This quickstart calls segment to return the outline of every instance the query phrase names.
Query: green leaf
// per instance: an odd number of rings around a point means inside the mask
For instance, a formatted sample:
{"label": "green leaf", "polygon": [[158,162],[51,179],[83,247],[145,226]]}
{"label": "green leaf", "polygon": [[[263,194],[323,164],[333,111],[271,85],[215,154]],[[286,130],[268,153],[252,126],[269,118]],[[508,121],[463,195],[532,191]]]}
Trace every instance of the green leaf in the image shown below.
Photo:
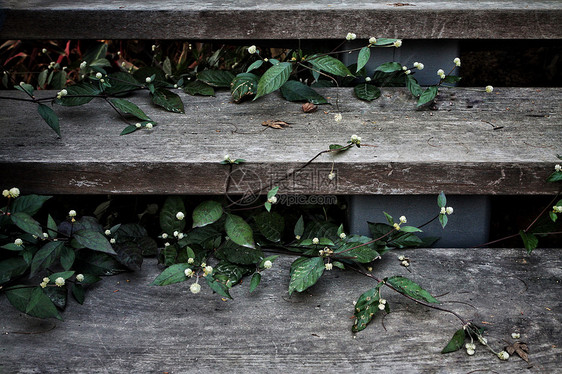
{"label": "green leaf", "polygon": [[154,94],[151,95],[153,103],[162,107],[168,111],[176,113],[184,113],[184,105],[180,97],[175,93],[168,90],[161,88],[155,90]]}
{"label": "green leaf", "polygon": [[171,62],[169,57],[166,57],[166,58],[163,63],[162,66],[164,73],[171,76],[173,74]]}
{"label": "green leaf", "polygon": [[380,296],[380,292],[379,291],[383,284],[383,282],[380,282],[373,288],[363,293],[358,299],[355,305],[354,313],[354,317],[356,318],[355,322],[352,328],[352,332],[357,332],[365,329],[375,315],[380,311],[378,308]]}
{"label": "green leaf", "polygon": [[230,238],[233,242],[239,245],[250,248],[256,248],[253,239],[253,233],[251,228],[242,217],[236,215],[228,214],[226,219],[225,226],[226,233]]}
{"label": "green leaf", "polygon": [[13,87],[20,91],[26,93],[26,91],[29,95],[33,96],[34,90],[33,86],[27,83],[21,83]]}
{"label": "green leaf", "polygon": [[73,296],[78,303],[82,305],[84,303],[85,297],[85,292],[84,287],[80,284],[73,284],[71,289],[72,293]]}
{"label": "green leaf", "polygon": [[371,52],[369,47],[363,47],[360,51],[358,55],[356,72],[359,72],[368,62],[369,61]]}
{"label": "green leaf", "polygon": [[288,291],[290,296],[295,291],[302,292],[316,283],[323,273],[325,269],[323,259],[319,257],[308,258],[304,257],[301,257],[294,261],[291,266],[289,289]]}
{"label": "green leaf", "polygon": [[264,212],[254,217],[256,223],[261,234],[267,239],[273,242],[279,242],[283,233],[284,229],[284,221],[283,217],[279,214],[274,212],[272,213]]}
{"label": "green leaf", "polygon": [[375,44],[373,45],[380,46],[385,46],[390,45],[397,41],[399,39],[383,38],[378,38]]}
{"label": "green leaf", "polygon": [[387,284],[389,284],[402,294],[407,295],[417,300],[424,301],[431,303],[439,304],[441,302],[431,295],[431,294],[416,283],[407,278],[400,276],[394,276],[387,279]]}
{"label": "green leaf", "polygon": [[101,58],[105,58],[107,54],[108,46],[106,43],[102,42],[98,43],[93,47],[91,49],[87,50],[82,59],[88,63],[89,66],[92,62],[97,60]]}
{"label": "green leaf", "polygon": [[562,181],[562,171],[555,171],[548,177],[547,181],[550,182],[555,182]]}
{"label": "green leaf", "polygon": [[14,278],[15,278],[23,274],[28,268],[28,264],[23,258],[19,257],[13,257],[2,261],[0,261],[0,284],[3,284]]}
{"label": "green leaf", "polygon": [[38,112],[40,115],[44,120],[57,134],[57,135],[61,136],[60,132],[60,128],[59,121],[58,117],[53,110],[53,109],[48,106],[43,104],[39,104],[38,107]]}
{"label": "green leaf", "polygon": [[185,213],[186,210],[182,199],[178,196],[169,196],[165,201],[161,210],[159,220],[162,231],[170,235],[175,231],[182,232],[186,224],[185,219],[181,220],[177,220],[176,214],[179,212]]}
{"label": "green leaf", "polygon": [[229,293],[229,287],[215,279],[211,276],[206,276],[205,279],[210,288],[215,292],[221,296],[232,299],[231,295]]}
{"label": "green leaf", "polygon": [[41,88],[45,88],[47,82],[47,78],[50,70],[46,69],[42,71],[41,72],[38,77],[38,86]]}
{"label": "green leaf", "polygon": [[323,97],[319,94],[313,89],[306,85],[298,81],[293,80],[289,80],[282,86],[280,90],[284,98],[289,101],[306,101],[310,102],[314,104],[325,104],[329,102]]}
{"label": "green leaf", "polygon": [[357,97],[362,100],[368,101],[372,101],[379,98],[381,96],[381,92],[379,88],[373,85],[365,83],[361,83],[354,87],[354,91]]}
{"label": "green leaf", "polygon": [[139,244],[133,241],[128,241],[122,242],[116,244],[115,252],[117,253],[117,258],[119,262],[131,270],[140,270],[143,260],[143,256],[142,249]]}
{"label": "green leaf", "polygon": [[317,69],[333,75],[344,77],[353,75],[343,63],[339,60],[333,57],[325,55],[321,56],[314,55],[308,59],[309,64],[310,63]]}
{"label": "green leaf", "polygon": [[18,212],[10,215],[12,222],[21,229],[29,234],[34,235],[38,237],[42,237],[43,232],[41,227],[39,223],[32,218],[29,214],[22,212]]}
{"label": "green leaf", "polygon": [[526,232],[522,230],[521,229],[519,233],[523,241],[523,243],[526,249],[528,254],[531,254],[532,251],[537,248],[538,244],[538,239],[534,234],[526,233]]}
{"label": "green leaf", "polygon": [[118,98],[114,98],[109,100],[114,106],[122,112],[126,114],[130,114],[141,120],[152,121],[137,105],[127,100]]}
{"label": "green leaf", "polygon": [[294,235],[299,237],[303,235],[304,231],[304,220],[302,215],[301,215],[295,225],[294,231]]}
{"label": "green leaf", "polygon": [[[55,100],[56,103],[63,106],[77,106],[82,105],[88,103],[93,100],[94,96],[98,96],[101,92],[99,88],[95,87],[90,83],[85,82],[81,82],[74,85],[67,87],[67,95]],[[82,97],[75,97],[80,96]]]}
{"label": "green leaf", "polygon": [[419,107],[423,105],[433,101],[437,95],[438,91],[438,87],[436,86],[429,86],[431,87],[427,87],[425,91],[420,95],[417,105]]}
{"label": "green leaf", "polygon": [[178,264],[172,265],[164,270],[161,274],[157,276],[151,285],[158,286],[163,286],[183,282],[189,279],[185,274],[185,270],[188,268],[192,268],[192,266],[186,263],[182,263]]}
{"label": "green leaf", "polygon": [[273,66],[266,71],[259,80],[257,93],[253,100],[255,100],[260,97],[268,94],[278,89],[286,83],[290,75],[292,70],[292,64],[287,62],[283,62]]}
{"label": "green leaf", "polygon": [[128,94],[132,91],[138,89],[141,85],[131,74],[123,72],[117,72],[110,74],[106,79],[111,83],[111,87],[106,87],[104,91],[107,95],[122,96]]}
{"label": "green leaf", "polygon": [[413,96],[417,98],[423,93],[423,90],[415,78],[411,75],[406,75],[406,86]]}
{"label": "green leaf", "polygon": [[14,243],[7,243],[9,244],[2,245],[0,248],[12,251],[21,251],[25,248],[22,246],[17,245]]}
{"label": "green leaf", "polygon": [[359,263],[369,263],[381,255],[374,249],[374,244],[364,245],[360,247],[350,250],[348,249],[353,248],[371,241],[370,237],[354,235],[347,238],[347,242],[342,244],[339,248],[334,251],[334,255],[339,254],[345,257],[356,257],[352,260]]}
{"label": "green leaf", "polygon": [[66,280],[73,276],[75,273],[75,271],[62,271],[64,272],[59,272],[53,273],[49,275],[50,282],[55,283],[56,279],[60,277]]}
{"label": "green leaf", "polygon": [[47,200],[48,200],[53,196],[44,196],[36,195],[32,194],[32,195],[21,196],[15,199],[12,204],[10,208],[11,213],[22,212],[26,213],[31,216],[35,215]]}
{"label": "green leaf", "polygon": [[443,349],[441,352],[443,354],[447,353],[454,352],[462,348],[464,344],[466,336],[466,332],[462,327],[461,329],[457,330],[450,341],[448,343]]}
{"label": "green leaf", "polygon": [[211,86],[216,87],[229,87],[234,78],[234,74],[228,71],[222,70],[205,70],[197,74],[197,79]]}
{"label": "green leaf", "polygon": [[115,255],[116,253],[107,239],[102,233],[94,231],[86,230],[79,230],[73,234],[74,239],[75,239],[83,246],[90,249],[96,251]]}
{"label": "green leaf", "polygon": [[385,73],[389,73],[397,71],[402,71],[402,66],[400,63],[396,62],[388,62],[378,66],[375,70],[376,71],[380,71]]}
{"label": "green leaf", "polygon": [[[557,214],[552,211],[549,212],[549,217],[551,218],[552,222],[556,222],[558,218]],[[16,250],[18,249],[13,249]]]}
{"label": "green leaf", "polygon": [[142,85],[146,85],[146,78],[151,78],[151,82],[148,86],[156,87],[160,87],[167,86],[165,74],[161,69],[154,66],[148,66],[140,68],[133,73],[133,77]]}
{"label": "green leaf", "polygon": [[257,60],[250,65],[246,71],[246,73],[248,73],[253,70],[257,69],[261,67],[263,63],[263,60],[259,59],[261,60]]}
{"label": "green leaf", "polygon": [[62,266],[64,270],[69,270],[72,266],[74,264],[75,256],[75,252],[73,249],[66,246],[63,246],[61,250],[61,254],[60,261]]}
{"label": "green leaf", "polygon": [[57,225],[53,218],[52,218],[50,214],[48,215],[47,226],[48,230],[47,231],[50,238],[55,238],[58,236],[57,229]]}
{"label": "green leaf", "polygon": [[422,230],[416,227],[412,226],[402,226],[400,229],[401,232],[409,233],[418,232],[423,232]]}
{"label": "green leaf", "polygon": [[208,200],[201,203],[194,209],[192,214],[193,224],[193,228],[199,227],[203,227],[207,225],[211,224],[217,221],[221,218],[223,213],[223,209],[221,204],[217,202],[212,200]]}
{"label": "green leaf", "polygon": [[176,263],[177,262],[184,262],[182,261],[176,261],[178,255],[177,246],[176,244],[171,244],[173,245],[165,246],[161,253],[161,255],[163,258],[163,264],[166,266],[170,266]]}
{"label": "green leaf", "polygon": [[446,201],[447,203],[446,197],[443,191],[441,191],[438,196],[437,203],[440,208],[446,207]]}
{"label": "green leaf", "polygon": [[[24,286],[19,287],[15,287],[5,291],[6,297],[13,306],[20,311],[34,317],[43,318],[49,318],[53,317],[62,320],[60,314],[55,306],[48,296],[44,293],[40,287],[29,288]],[[31,300],[32,296],[36,299],[33,300],[34,306],[28,310],[28,306]],[[38,288],[41,292],[41,295],[37,290]]]}
{"label": "green leaf", "polygon": [[422,240],[416,236],[410,233],[400,233],[388,242],[389,246],[394,246],[398,248],[419,247],[423,244]]}
{"label": "green leaf", "polygon": [[52,89],[59,90],[65,87],[67,79],[67,76],[65,71],[57,71],[53,76],[51,82]]}
{"label": "green leaf", "polygon": [[456,76],[446,76],[446,77],[443,81],[443,83],[447,83],[454,84],[460,81],[463,78]]}
{"label": "green leaf", "polygon": [[[121,264],[114,258],[106,253],[84,250],[80,250],[78,255],[75,260],[74,268],[78,273],[88,274],[92,276],[105,275],[105,276],[114,275],[125,271]],[[86,284],[86,281],[82,282]]]}
{"label": "green leaf", "polygon": [[446,214],[439,214],[439,221],[441,224],[443,229],[444,229],[448,222],[448,218]]}
{"label": "green leaf", "polygon": [[231,84],[230,91],[234,102],[237,103],[243,100],[244,98],[255,95],[257,91],[258,83],[258,76],[250,73],[239,73],[234,79]]}
{"label": "green leaf", "polygon": [[277,194],[279,190],[279,186],[275,186],[269,190],[267,194],[267,198],[269,199],[276,195]]}
{"label": "green leaf", "polygon": [[184,86],[182,88],[184,92],[190,95],[214,96],[215,95],[215,91],[212,87],[201,81],[197,80],[196,81],[190,82],[188,83]]}
{"label": "green leaf", "polygon": [[261,274],[257,272],[255,273],[254,273],[251,279],[250,284],[249,292],[251,293],[252,292],[256,289],[259,284],[261,280]]}
{"label": "green leaf", "polygon": [[120,134],[120,136],[129,134],[134,132],[139,129],[134,125],[128,125],[128,126],[124,128]]}

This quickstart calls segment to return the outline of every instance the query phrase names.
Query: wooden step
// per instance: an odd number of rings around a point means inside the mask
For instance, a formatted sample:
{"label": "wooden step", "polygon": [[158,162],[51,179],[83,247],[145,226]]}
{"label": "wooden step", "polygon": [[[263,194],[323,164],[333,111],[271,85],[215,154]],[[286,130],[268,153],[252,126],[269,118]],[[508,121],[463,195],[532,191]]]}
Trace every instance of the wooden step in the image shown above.
{"label": "wooden step", "polygon": [[[536,249],[529,258],[523,249],[418,249],[385,255],[372,272],[381,277],[403,275],[419,283],[442,301],[442,305],[487,328],[486,336],[491,347],[498,351],[513,340],[510,333],[518,332],[529,347],[530,366],[516,356],[502,362],[478,343],[475,356],[468,356],[464,350],[448,354],[439,353],[461,324],[450,314],[420,306],[389,290],[382,291],[392,310],[388,316],[379,315],[366,329],[356,334],[351,334],[353,303],[361,294],[374,286],[373,280],[355,273],[335,270],[325,275],[312,289],[289,297],[287,293],[290,258],[277,259],[273,268],[263,273],[262,283],[253,294],[248,291],[248,281],[232,289],[233,300],[224,301],[204,284],[199,295],[190,294],[188,282],[164,287],[148,286],[160,271],[153,260],[147,260],[140,272],[108,277],[87,292],[85,304],[81,306],[70,300],[63,317],[65,321],[35,319],[17,312],[4,297],[0,298],[0,354],[0,371],[7,373],[107,373],[264,373],[363,372],[408,373],[467,373],[475,371],[494,373],[556,373],[562,365],[562,334],[559,308],[562,289],[562,266],[560,249]],[[396,259],[397,254],[406,254],[412,261],[410,274]]]}
{"label": "wooden step", "polygon": [[[356,99],[351,88],[320,90],[334,105],[321,105],[316,113],[303,114],[300,103],[286,102],[276,93],[252,102],[232,104],[228,92],[218,93],[216,97],[198,97],[181,94],[187,114],[170,113],[153,106],[145,93],[129,98],[159,124],[151,130],[144,129],[125,136],[118,136],[127,124],[101,99],[80,107],[53,107],[61,120],[62,139],[58,139],[37,113],[36,104],[1,100],[0,105],[0,171],[3,186],[18,186],[23,193],[64,194],[219,194],[225,193],[229,166],[219,164],[225,155],[245,159],[246,163],[232,168],[233,176],[244,183],[232,183],[228,192],[243,193],[251,186],[281,185],[280,193],[360,195],[379,194],[435,194],[442,190],[449,194],[552,194],[558,190],[556,184],[544,182],[554,169],[562,140],[561,106],[562,88],[498,88],[491,94],[469,90],[443,90],[438,99],[439,110],[415,110],[415,100],[403,89],[383,89],[383,97],[370,103]],[[361,136],[363,146],[338,155],[324,154],[302,170],[305,163],[331,144],[345,144],[354,133]],[[280,130],[261,126],[266,120],[281,120],[290,123],[290,127]],[[39,91],[38,97],[55,96],[55,92]],[[333,119],[339,108],[344,119],[338,123]],[[333,165],[336,176],[333,180],[327,179]],[[20,91],[9,93],[14,97],[26,97]],[[281,178],[292,172],[296,172],[285,180]]]}
{"label": "wooden step", "polygon": [[8,0],[0,4],[0,12],[5,17],[0,32],[0,39],[202,39],[343,39],[348,32],[355,32],[360,39],[367,39],[372,36],[411,39],[562,39],[562,3],[556,0],[531,2],[517,0],[467,1],[427,1],[398,2],[386,1],[322,2],[307,0],[292,1],[276,0],[261,2],[242,0],[225,2],[216,0],[203,2],[191,0],[144,1],[124,0],[117,1],[83,0]]}

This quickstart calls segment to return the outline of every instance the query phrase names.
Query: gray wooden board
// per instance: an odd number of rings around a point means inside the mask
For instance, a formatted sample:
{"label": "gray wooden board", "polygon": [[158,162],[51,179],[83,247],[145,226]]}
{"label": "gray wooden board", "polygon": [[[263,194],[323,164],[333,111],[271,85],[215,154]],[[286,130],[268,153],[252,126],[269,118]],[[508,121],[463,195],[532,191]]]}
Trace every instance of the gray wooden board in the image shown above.
{"label": "gray wooden board", "polygon": [[392,311],[384,320],[380,314],[363,332],[351,334],[353,301],[375,284],[369,279],[356,273],[334,270],[326,275],[311,289],[291,297],[287,295],[289,258],[282,258],[275,262],[273,268],[263,273],[262,284],[250,295],[247,281],[232,290],[233,300],[224,301],[204,285],[199,295],[190,294],[190,282],[161,287],[147,285],[161,272],[153,260],[146,261],[141,272],[105,278],[99,285],[88,291],[85,304],[81,306],[71,300],[64,314],[65,321],[40,320],[20,314],[9,305],[5,297],[0,297],[0,372],[5,373],[197,373],[300,372],[468,373],[479,370],[488,373],[560,373],[562,346],[561,316],[562,266],[560,249],[538,249],[529,258],[524,249],[418,249],[404,252],[412,260],[411,273],[400,265],[395,254],[388,254],[373,268],[376,276],[404,275],[419,283],[442,301],[444,306],[485,327],[489,344],[497,351],[505,346],[504,340],[512,343],[511,332],[518,332],[529,347],[532,368],[516,356],[503,363],[478,344],[475,356],[469,357],[464,350],[444,355],[439,353],[461,324],[453,315],[418,305],[389,290],[382,291]]}
{"label": "gray wooden board", "polygon": [[[381,99],[369,103],[355,99],[351,89],[325,89],[320,91],[334,103],[338,102],[344,120],[335,122],[336,105],[320,106],[316,113],[303,114],[300,103],[286,102],[275,93],[254,102],[231,104],[228,92],[219,92],[216,97],[196,97],[180,94],[185,102],[186,114],[170,113],[152,105],[147,95],[139,94],[130,98],[159,124],[152,130],[142,130],[126,136],[118,136],[127,124],[102,100],[79,107],[53,107],[60,117],[62,136],[60,140],[39,116],[34,104],[0,100],[0,172],[3,188],[17,186],[25,193],[63,194],[67,193],[170,194],[221,194],[225,192],[229,167],[219,164],[225,154],[248,161],[233,168],[233,181],[228,192],[240,193],[273,184],[280,185],[282,193],[338,194],[433,194],[442,190],[449,194],[548,194],[558,191],[555,184],[544,182],[559,161],[555,154],[562,154],[561,88],[498,88],[491,94],[466,90],[444,91],[439,97],[439,111],[416,111],[414,99],[402,89],[384,89]],[[364,145],[339,155],[324,154],[303,170],[298,169],[331,144],[346,144],[352,134],[360,135]],[[292,126],[282,130],[263,127],[262,122],[270,119],[287,121]],[[333,165],[336,176],[334,180],[327,179]],[[36,93],[41,97],[54,94],[46,91]],[[12,92],[13,97],[23,97],[23,93]],[[296,170],[295,174],[281,181],[284,176]],[[492,125],[504,127],[494,130]]]}
{"label": "gray wooden board", "polygon": [[131,39],[343,39],[348,32],[355,32],[359,38],[367,39],[372,36],[419,39],[562,39],[562,5],[558,0],[528,2],[519,0],[503,1],[442,0],[432,1],[423,0],[407,2],[377,1],[316,1],[306,0],[290,1],[276,0],[264,2],[249,0],[209,1],[204,2],[191,0],[144,1],[122,0],[115,1],[87,0],[5,0],[0,8],[6,18],[0,33],[0,39],[58,39],[75,38],[108,39],[112,38]]}

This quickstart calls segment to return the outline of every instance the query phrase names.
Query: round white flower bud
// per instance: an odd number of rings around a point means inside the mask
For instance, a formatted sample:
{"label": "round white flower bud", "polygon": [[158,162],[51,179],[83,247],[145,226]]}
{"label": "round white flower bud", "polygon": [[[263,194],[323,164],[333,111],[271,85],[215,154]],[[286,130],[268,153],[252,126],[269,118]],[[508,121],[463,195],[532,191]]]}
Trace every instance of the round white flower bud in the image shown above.
{"label": "round white flower bud", "polygon": [[424,64],[422,63],[418,63],[417,69],[419,70],[423,70],[424,68]]}
{"label": "round white flower bud", "polygon": [[450,215],[453,213],[454,209],[451,207],[446,207],[446,212],[449,216]]}
{"label": "round white flower bud", "polygon": [[111,238],[109,242],[112,244],[115,244],[116,242],[115,238]]}
{"label": "round white flower bud", "polygon": [[385,309],[385,305],[381,303],[378,305],[378,309],[382,311],[383,310]]}
{"label": "round white flower bud", "polygon": [[326,263],[325,266],[325,270],[329,271],[333,269],[333,264],[331,263]]}
{"label": "round white flower bud", "polygon": [[372,78],[370,77],[365,77],[365,81],[367,82],[371,82],[372,80]]}
{"label": "round white flower bud", "polygon": [[562,166],[560,164],[556,164],[554,168],[555,170],[555,171],[559,172],[562,171]]}
{"label": "round white flower bud", "polygon": [[59,278],[56,278],[55,282],[56,286],[61,287],[65,284],[65,279],[61,277],[57,277]]}
{"label": "round white flower bud", "polygon": [[411,74],[411,70],[406,70],[405,73],[406,75],[410,75]]}
{"label": "round white flower bud", "polygon": [[76,281],[81,282],[84,280],[84,276],[83,274],[79,274],[77,275],[76,276]]}
{"label": "round white flower bud", "polygon": [[193,273],[193,270],[189,268],[185,269],[184,273],[186,277],[192,277]]}
{"label": "round white flower bud", "polygon": [[339,236],[340,238],[341,239],[345,239],[346,237],[346,235],[343,231],[342,234],[341,232]]}
{"label": "round white flower bud", "polygon": [[182,239],[184,238],[184,233],[179,233],[177,237],[177,238],[181,240]]}
{"label": "round white flower bud", "polygon": [[319,239],[316,237],[312,239],[312,243],[314,244],[318,244],[319,243]]}
{"label": "round white flower bud", "polygon": [[295,238],[296,240],[300,240],[301,238],[301,236],[300,235],[296,235]]}
{"label": "round white flower bud", "polygon": [[141,128],[142,124],[141,126],[141,123],[137,123],[139,122],[135,123],[135,127],[137,128]]}
{"label": "round white flower bud", "polygon": [[407,222],[407,218],[405,216],[401,216],[399,219],[400,223],[405,223]]}
{"label": "round white flower bud", "polygon": [[18,246],[22,246],[23,244],[23,240],[19,238],[17,238],[16,240],[15,238],[14,244]]}
{"label": "round white flower bud", "polygon": [[257,47],[254,45],[250,46],[248,49],[248,53],[253,54],[255,54],[257,51]]}
{"label": "round white flower bud", "polygon": [[513,339],[519,339],[520,337],[520,333],[512,333],[511,336]]}
{"label": "round white flower bud", "polygon": [[9,190],[5,189],[4,189],[2,193],[3,196],[7,198],[11,196]]}
{"label": "round white flower bud", "polygon": [[111,234],[111,230],[107,229],[106,231],[105,229],[105,234],[106,236],[110,236]]}
{"label": "round white flower bud", "polygon": [[397,40],[393,43],[394,47],[398,48],[402,46],[402,40],[398,39],[400,40]]}
{"label": "round white flower bud", "polygon": [[49,283],[50,282],[50,278],[46,277],[44,277],[42,281],[45,283]]}
{"label": "round white flower bud", "polygon": [[184,213],[180,211],[181,212],[177,212],[176,217],[179,220],[183,220],[185,217]]}
{"label": "round white flower bud", "polygon": [[146,77],[145,82],[147,83],[151,83],[152,81],[151,77]]}
{"label": "round white flower bud", "polygon": [[197,283],[193,283],[190,287],[190,291],[195,294],[199,293],[201,289],[201,286]]}
{"label": "round white flower bud", "polygon": [[376,44],[377,40],[376,37],[371,37],[368,42],[370,43],[368,44]]}
{"label": "round white flower bud", "polygon": [[355,40],[356,38],[356,34],[352,33],[348,33],[346,36],[346,40],[350,41],[351,40]]}
{"label": "round white flower bud", "polygon": [[488,93],[492,93],[494,89],[493,86],[489,85],[485,87],[485,91]]}
{"label": "round white flower bud", "polygon": [[401,262],[401,265],[405,267],[409,267],[410,264],[409,261],[405,260]]}
{"label": "round white flower bud", "polygon": [[343,118],[342,114],[340,113],[336,113],[334,116],[335,123],[336,122],[341,122]]}
{"label": "round white flower bud", "polygon": [[40,285],[41,288],[46,288],[47,287],[47,283],[43,282],[41,282]]}
{"label": "round white flower bud", "polygon": [[165,243],[164,244],[165,248],[166,247],[170,246],[170,244],[171,243],[167,242]]}
{"label": "round white flower bud", "polygon": [[335,174],[334,172],[330,172],[328,175],[328,179],[331,180],[333,180],[335,178]]}
{"label": "round white flower bud", "polygon": [[48,238],[49,237],[48,233],[44,232],[43,234],[43,238]]}
{"label": "round white flower bud", "polygon": [[77,214],[75,210],[70,210],[68,214],[70,217],[75,217]]}
{"label": "round white flower bud", "polygon": [[267,200],[270,204],[275,204],[277,201],[277,197],[275,196],[273,196],[271,197]]}
{"label": "round white flower bud", "polygon": [[47,49],[45,48],[43,48],[42,51],[43,54],[47,53]]}
{"label": "round white flower bud", "polygon": [[272,266],[272,262],[270,260],[266,260],[263,265],[265,269],[270,269]]}
{"label": "round white flower bud", "polygon": [[80,64],[80,69],[85,69],[87,67],[87,63],[86,61],[82,61]]}
{"label": "round white flower bud", "polygon": [[14,187],[9,190],[9,192],[11,197],[13,198],[17,198],[20,194],[20,190],[18,188]]}
{"label": "round white flower bud", "polygon": [[475,350],[473,349],[468,349],[466,350],[467,354],[471,356],[475,354]]}
{"label": "round white flower bud", "polygon": [[509,355],[506,351],[502,351],[497,354],[499,359],[502,360],[507,360],[509,359]]}
{"label": "round white flower bud", "polygon": [[461,66],[461,62],[460,57],[459,59],[458,57],[453,60],[453,61],[456,66],[459,67]]}
{"label": "round white flower bud", "polygon": [[174,231],[173,234],[174,237],[177,237],[179,233],[178,231]]}
{"label": "round white flower bud", "polygon": [[204,268],[204,272],[207,274],[209,274],[213,272],[213,267],[211,266],[207,266]]}
{"label": "round white flower bud", "polygon": [[193,264],[194,262],[194,258],[188,258],[188,264]]}
{"label": "round white flower bud", "polygon": [[153,124],[149,122],[150,123],[148,123],[145,125],[146,129],[150,129],[149,130],[153,128]]}
{"label": "round white flower bud", "polygon": [[445,207],[441,207],[440,212],[440,214],[446,214],[446,208]]}
{"label": "round white flower bud", "polygon": [[405,256],[404,255],[400,255],[399,257],[398,255],[398,260],[400,261],[404,261],[405,260]]}
{"label": "round white flower bud", "polygon": [[101,79],[103,77],[102,73],[98,72],[98,74],[97,72],[95,76],[97,79]]}
{"label": "round white flower bud", "polygon": [[168,234],[166,233],[162,233],[161,237],[164,239],[167,239],[168,238]]}

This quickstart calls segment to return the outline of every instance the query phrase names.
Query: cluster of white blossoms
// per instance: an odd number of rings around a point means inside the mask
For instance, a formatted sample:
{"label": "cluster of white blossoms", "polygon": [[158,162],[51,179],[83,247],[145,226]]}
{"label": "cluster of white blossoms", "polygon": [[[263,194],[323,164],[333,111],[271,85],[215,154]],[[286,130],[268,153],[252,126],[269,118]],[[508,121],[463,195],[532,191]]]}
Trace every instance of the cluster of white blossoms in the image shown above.
{"label": "cluster of white blossoms", "polygon": [[342,240],[346,238],[346,235],[343,231],[342,233],[340,233],[339,237],[341,238],[339,239],[343,239]]}
{"label": "cluster of white blossoms", "polygon": [[553,212],[556,213],[562,213],[562,206],[555,206],[557,205],[553,206]]}
{"label": "cluster of white blossoms", "polygon": [[562,166],[560,164],[556,164],[554,168],[556,172],[558,172],[562,171]]}
{"label": "cluster of white blossoms", "polygon": [[197,283],[193,283],[190,287],[190,291],[195,294],[199,293],[201,289],[201,286],[196,282]]}
{"label": "cluster of white blossoms", "polygon": [[461,62],[460,58],[456,57],[453,61],[456,66],[459,67],[461,66]]}
{"label": "cluster of white blossoms", "polygon": [[419,70],[423,70],[424,68],[424,64],[419,62],[414,62],[413,66]]}
{"label": "cluster of white blossoms", "polygon": [[468,355],[474,355],[475,353],[476,345],[473,343],[466,343],[465,346],[466,351]]}
{"label": "cluster of white blossoms", "polygon": [[203,269],[204,273],[203,276],[205,277],[213,272],[213,267],[211,266],[203,266],[206,264],[202,264]]}
{"label": "cluster of white blossoms", "polygon": [[399,39],[397,40],[393,43],[394,47],[398,48],[402,46],[402,40]]}
{"label": "cluster of white blossoms", "polygon": [[62,89],[62,90],[58,92],[56,96],[58,100],[59,99],[60,99],[65,96],[68,95],[68,91],[66,89]]}
{"label": "cluster of white blossoms", "polygon": [[80,69],[82,69],[82,70],[86,68],[87,67],[87,63],[86,61],[82,61],[80,64]]}
{"label": "cluster of white blossoms", "polygon": [[520,333],[515,333],[515,332],[511,334],[511,337],[514,339],[520,339],[521,336]]}
{"label": "cluster of white blossoms", "polygon": [[76,281],[81,282],[85,281],[84,280],[84,276],[83,274],[80,274],[76,275]]}
{"label": "cluster of white blossoms", "polygon": [[493,86],[489,85],[485,87],[485,91],[488,93],[492,93],[494,89]]}
{"label": "cluster of white blossoms", "polygon": [[181,212],[177,212],[176,214],[176,218],[179,220],[183,220],[185,218],[185,214],[184,213],[180,211]]}
{"label": "cluster of white blossoms", "polygon": [[406,75],[407,75],[411,74],[411,70],[409,70],[407,66],[402,66],[402,69]]}
{"label": "cluster of white blossoms", "polygon": [[188,277],[193,277],[194,273],[192,269],[190,268],[186,268],[184,271],[185,276]]}
{"label": "cluster of white blossoms", "polygon": [[59,287],[61,287],[65,285],[65,279],[61,277],[59,277],[55,279],[55,285]]}
{"label": "cluster of white blossoms", "polygon": [[274,195],[275,196],[271,196],[270,199],[269,197],[267,201],[271,204],[273,204],[277,203],[278,200],[276,196]]}
{"label": "cluster of white blossoms", "polygon": [[379,301],[378,309],[382,311],[383,310],[385,309],[385,306],[387,302],[386,299],[380,298]]}
{"label": "cluster of white blossoms", "polygon": [[346,36],[346,40],[350,41],[351,40],[355,40],[357,36],[356,35],[355,33],[348,33]]}
{"label": "cluster of white blossoms", "polygon": [[68,214],[69,217],[76,217],[77,214],[75,210],[70,210]]}
{"label": "cluster of white blossoms", "polygon": [[502,351],[497,354],[497,355],[500,360],[507,360],[509,359],[509,355],[506,351]]}
{"label": "cluster of white blossoms", "polygon": [[319,244],[319,239],[316,237],[312,239],[312,243],[316,245],[317,244]]}
{"label": "cluster of white blossoms", "polygon": [[48,283],[50,282],[50,279],[48,277],[44,277],[41,283],[40,284],[41,288],[46,288]]}
{"label": "cluster of white blossoms", "polygon": [[358,135],[353,134],[350,139],[350,142],[353,144],[360,145],[361,143],[361,137],[357,136]]}
{"label": "cluster of white blossoms", "polygon": [[325,270],[329,271],[333,269],[333,264],[329,262],[327,263],[325,263]]}
{"label": "cluster of white blossoms", "polygon": [[248,49],[248,53],[253,54],[255,54],[257,51],[257,47],[254,45],[250,46]]}
{"label": "cluster of white blossoms", "polygon": [[3,189],[2,195],[7,198],[16,198],[20,195],[20,191],[18,188],[14,187],[9,190],[5,189],[4,191]]}
{"label": "cluster of white blossoms", "polygon": [[400,261],[402,266],[407,267],[411,266],[410,265],[410,261],[409,258],[405,257],[404,255],[400,255],[399,257],[398,255],[398,260]]}
{"label": "cluster of white blossoms", "polygon": [[394,223],[393,226],[397,231],[401,229],[401,224],[403,224],[407,222],[407,218],[405,216],[401,216],[399,219],[399,223]]}
{"label": "cluster of white blossoms", "polygon": [[437,74],[441,79],[445,79],[446,75],[443,69],[439,69],[437,72]]}
{"label": "cluster of white blossoms", "polygon": [[270,269],[272,266],[272,262],[270,260],[266,260],[263,265],[264,269]]}
{"label": "cluster of white blossoms", "polygon": [[175,231],[174,230],[173,236],[180,240],[184,238],[185,234],[181,232]]}
{"label": "cluster of white blossoms", "polygon": [[17,238],[16,240],[15,238],[14,244],[18,246],[22,246],[23,244],[23,240],[19,238]]}
{"label": "cluster of white blossoms", "polygon": [[441,207],[440,214],[445,215],[443,214],[451,215],[454,211],[455,210],[451,207]]}

